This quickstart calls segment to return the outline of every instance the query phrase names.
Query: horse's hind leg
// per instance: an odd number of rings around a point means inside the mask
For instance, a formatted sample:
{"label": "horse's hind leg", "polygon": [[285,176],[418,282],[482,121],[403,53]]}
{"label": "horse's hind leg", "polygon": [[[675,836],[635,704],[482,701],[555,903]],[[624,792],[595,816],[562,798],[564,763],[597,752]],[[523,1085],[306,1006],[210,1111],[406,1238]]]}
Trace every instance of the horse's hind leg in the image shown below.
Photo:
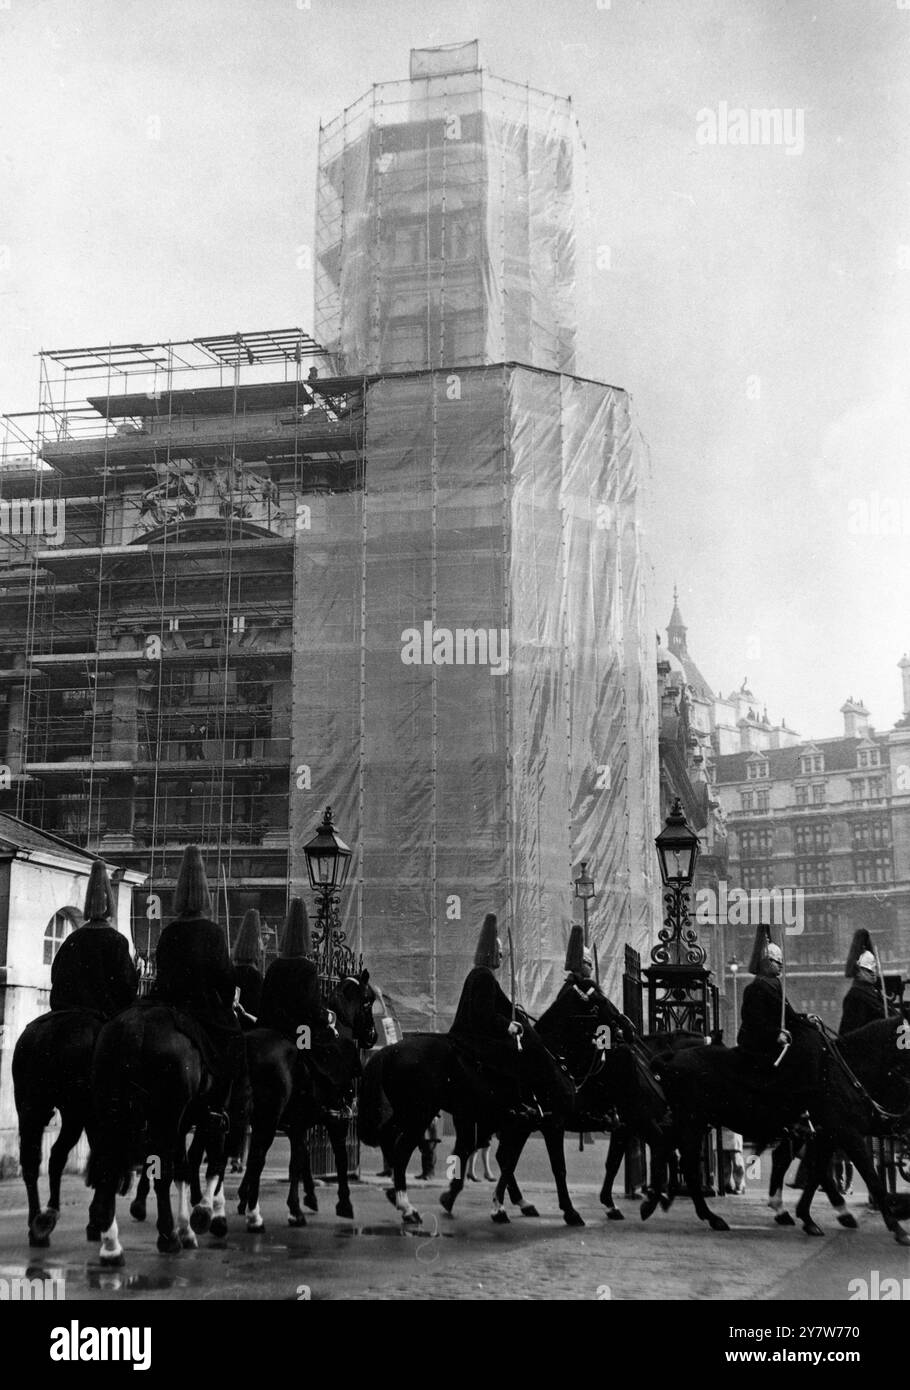
{"label": "horse's hind leg", "polygon": [[575,1227],[585,1226],[584,1220],[574,1207],[568,1190],[564,1146],[564,1129],[552,1123],[548,1123],[543,1126],[543,1133],[551,1166],[556,1184],[559,1203],[566,1224]]}
{"label": "horse's hind leg", "polygon": [[138,1222],[145,1221],[147,1214],[147,1199],[152,1185],[146,1169],[143,1167],[138,1178],[135,1196],[131,1202],[129,1209],[131,1217]]}
{"label": "horse's hind leg", "polygon": [[254,1117],[249,1154],[245,1173],[238,1192],[238,1213],[246,1216],[246,1228],[249,1233],[258,1234],[265,1230],[265,1225],[259,1206],[260,1182],[267,1155],[275,1136],[278,1119],[273,1119],[268,1125],[260,1118]]}
{"label": "horse's hind leg", "polygon": [[348,1174],[347,1141],[348,1120],[329,1120],[326,1126],[336,1163],[336,1170],[338,1185],[338,1196],[335,1209],[337,1215],[344,1218],[353,1219],[354,1214],[351,1202]]}
{"label": "horse's hind leg", "polygon": [[190,1185],[185,1177],[178,1177],[175,1182],[177,1202],[177,1213],[176,1234],[182,1249],[194,1249],[199,1248],[197,1238],[191,1227],[190,1214],[190,1204],[191,1196]]}
{"label": "horse's hind leg", "polygon": [[192,1230],[197,1234],[205,1234],[210,1230],[214,1211],[215,1196],[223,1181],[226,1164],[225,1130],[216,1120],[203,1134],[203,1144],[207,1157],[204,1191],[192,1207],[190,1222]]}
{"label": "horse's hind leg", "polygon": [[318,1211],[318,1201],[309,1153],[308,1144],[303,1144],[302,1149],[300,1170],[304,1191],[304,1205],[310,1210],[314,1212]]}
{"label": "horse's hind leg", "polygon": [[174,1175],[174,1165],[172,1155],[160,1155],[160,1170],[155,1179],[155,1188],[157,1207],[157,1247],[160,1253],[169,1254],[179,1253],[182,1247],[181,1240],[176,1231],[171,1202],[170,1190]]}
{"label": "horse's hind leg", "polygon": [[48,1208],[32,1223],[36,1234],[50,1235],[59,1217],[61,1181],[64,1168],[71,1151],[80,1138],[83,1128],[82,1117],[75,1118],[70,1110],[64,1114],[61,1110],[61,1124],[59,1134],[50,1152],[48,1165],[49,1191]]}
{"label": "horse's hind leg", "polygon": [[53,1113],[52,1109],[43,1114],[20,1113],[19,1126],[20,1150],[20,1164],[28,1202],[28,1228],[29,1244],[39,1249],[50,1245],[50,1234],[56,1222],[56,1213],[49,1223],[41,1211],[39,1187],[39,1178],[42,1142],[45,1126]]}
{"label": "horse's hind leg", "polygon": [[417,1127],[409,1132],[402,1132],[397,1135],[392,1149],[393,1169],[393,1189],[387,1195],[401,1215],[403,1223],[407,1225],[419,1225],[423,1221],[419,1213],[409,1200],[407,1188],[407,1167],[411,1157],[417,1147],[421,1136],[425,1131],[427,1125],[418,1123]]}
{"label": "horse's hind leg", "polygon": [[[305,1195],[307,1190],[307,1183],[312,1184],[312,1174],[309,1164],[307,1130],[300,1119],[286,1125],[290,1146],[288,1208],[288,1225],[294,1227],[302,1227],[306,1225],[306,1218],[300,1203],[300,1183],[303,1179]],[[313,1210],[319,1209],[314,1197]]]}
{"label": "horse's hind leg", "polygon": [[461,1116],[454,1116],[455,1142],[453,1152],[447,1161],[447,1171],[450,1175],[448,1189],[440,1195],[440,1203],[445,1211],[451,1215],[457,1198],[463,1188],[470,1161],[476,1150],[479,1136],[474,1121]]}
{"label": "horse's hind leg", "polygon": [[201,1166],[205,1152],[206,1135],[202,1124],[197,1124],[190,1143],[187,1154],[187,1168],[189,1184],[189,1198],[193,1206],[197,1205],[202,1200],[202,1189],[200,1179]]}
{"label": "horse's hind leg", "polygon": [[785,1176],[793,1157],[793,1146],[790,1138],[783,1138],[772,1149],[772,1165],[769,1183],[769,1196],[768,1205],[775,1213],[775,1223],[781,1226],[792,1226],[796,1224],[784,1205],[784,1190]]}
{"label": "horse's hind leg", "polygon": [[701,1185],[700,1170],[702,1128],[694,1126],[681,1127],[679,1138],[679,1151],[681,1165],[687,1188],[698,1216],[702,1220],[707,1221],[712,1231],[725,1232],[730,1229],[725,1220],[710,1209],[705,1200]]}
{"label": "horse's hind leg", "polygon": [[626,1151],[630,1131],[627,1125],[618,1125],[611,1132],[605,1166],[604,1178],[599,1197],[600,1202],[606,1209],[607,1219],[615,1221],[624,1219],[624,1215],[615,1206],[612,1193],[613,1185]]}

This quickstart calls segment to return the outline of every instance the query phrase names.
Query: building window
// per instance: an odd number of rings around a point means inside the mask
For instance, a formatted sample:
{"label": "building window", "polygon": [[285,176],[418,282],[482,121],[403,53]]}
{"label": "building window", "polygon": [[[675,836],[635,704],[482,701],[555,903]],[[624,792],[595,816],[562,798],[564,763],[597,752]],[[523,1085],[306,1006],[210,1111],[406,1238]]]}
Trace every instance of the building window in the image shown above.
{"label": "building window", "polygon": [[802,775],[810,775],[824,772],[824,756],[820,754],[804,754],[800,759],[800,770]]}
{"label": "building window", "polygon": [[882,777],[869,778],[868,786],[869,790],[869,798],[873,800],[879,800],[884,798],[885,794],[885,779]]}
{"label": "building window", "polygon": [[800,784],[795,786],[795,802],[797,806],[807,806],[809,803],[809,791],[808,786],[804,784]]}
{"label": "building window", "polygon": [[830,832],[827,824],[798,825],[794,831],[794,846],[796,854],[820,854],[827,853],[830,847]]}
{"label": "building window", "polygon": [[754,889],[769,889],[774,887],[773,868],[769,861],[751,861],[742,866],[741,874],[742,886],[745,890],[750,891]]}
{"label": "building window", "polygon": [[758,858],[766,858],[771,855],[773,846],[773,832],[769,829],[748,829],[740,832],[740,856],[743,860]]}
{"label": "building window", "polygon": [[766,790],[756,792],[756,810],[760,813],[767,813],[770,809],[770,792]]}
{"label": "building window", "polygon": [[813,784],[812,789],[812,804],[822,804],[825,800],[825,784]]}
{"label": "building window", "polygon": [[84,919],[79,909],[72,907],[64,907],[56,912],[51,918],[47,925],[44,935],[43,948],[43,960],[45,966],[50,966],[57,952],[65,937],[75,928],[82,925]]}
{"label": "building window", "polygon": [[766,759],[760,759],[753,762],[749,762],[747,766],[747,775],[749,779],[764,779],[769,777],[769,765]]}
{"label": "building window", "polygon": [[890,881],[892,874],[891,856],[887,854],[874,854],[854,857],[854,874],[855,882],[862,884],[882,883]]}
{"label": "building window", "polygon": [[796,871],[797,885],[803,887],[809,887],[827,885],[830,881],[830,865],[826,859],[796,859]]}
{"label": "building window", "polygon": [[857,801],[861,801],[865,798],[866,792],[866,784],[865,779],[855,779],[851,785],[851,792],[852,800]]}
{"label": "building window", "polygon": [[745,812],[750,812],[753,808],[753,793],[749,792],[741,792],[741,809]]}
{"label": "building window", "polygon": [[889,847],[891,843],[890,826],[888,820],[882,817],[872,817],[868,819],[853,822],[851,827],[853,848],[861,850],[870,848]]}

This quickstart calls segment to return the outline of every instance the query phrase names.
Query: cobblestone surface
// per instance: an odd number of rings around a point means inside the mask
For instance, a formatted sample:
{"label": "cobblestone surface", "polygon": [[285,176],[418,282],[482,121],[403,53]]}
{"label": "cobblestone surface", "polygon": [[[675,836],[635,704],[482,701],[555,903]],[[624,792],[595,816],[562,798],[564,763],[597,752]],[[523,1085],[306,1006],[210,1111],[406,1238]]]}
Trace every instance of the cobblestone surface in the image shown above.
{"label": "cobblestone surface", "polygon": [[[451,1219],[438,1206],[443,1184],[412,1184],[411,1196],[425,1218],[422,1228],[405,1230],[384,1195],[385,1183],[369,1176],[353,1187],[354,1222],[335,1217],[333,1187],[319,1188],[320,1209],[302,1229],[288,1229],[280,1164],[268,1170],[261,1197],[266,1233],[251,1237],[236,1212],[237,1177],[229,1180],[229,1235],[223,1242],[202,1236],[197,1250],[166,1258],[155,1251],[154,1207],[145,1225],[133,1223],[122,1200],[118,1212],[127,1265],[120,1271],[101,1270],[96,1247],[83,1239],[88,1195],[78,1176],[65,1179],[63,1210],[49,1250],[30,1252],[25,1239],[25,1193],[19,1181],[0,1183],[0,1277],[53,1274],[65,1278],[67,1298],[107,1299],[444,1300],[750,1300],[847,1299],[849,1280],[877,1268],[882,1276],[910,1276],[910,1260],[859,1196],[850,1200],[861,1230],[841,1231],[822,1198],[814,1213],[827,1232],[824,1239],[808,1239],[799,1228],[777,1229],[757,1187],[747,1197],[712,1200],[734,1229],[727,1235],[703,1228],[685,1198],[642,1224],[635,1202],[620,1201],[626,1220],[607,1223],[598,1202],[597,1174],[603,1151],[570,1156],[570,1182],[585,1228],[567,1228],[558,1211],[551,1183],[537,1177],[541,1164],[530,1155],[524,1191],[541,1209],[538,1220],[515,1214],[508,1226],[490,1221],[491,1183],[468,1184]],[[376,1168],[375,1156],[367,1154],[366,1172]]]}

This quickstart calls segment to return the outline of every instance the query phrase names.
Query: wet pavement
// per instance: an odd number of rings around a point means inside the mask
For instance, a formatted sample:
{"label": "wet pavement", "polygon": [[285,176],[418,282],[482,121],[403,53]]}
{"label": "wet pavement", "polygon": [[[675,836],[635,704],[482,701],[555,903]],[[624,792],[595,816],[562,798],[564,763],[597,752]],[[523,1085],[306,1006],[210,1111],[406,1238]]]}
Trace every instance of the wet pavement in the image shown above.
{"label": "wet pavement", "polygon": [[117,1203],[124,1268],[102,1268],[96,1244],[87,1244],[84,1231],[89,1195],[77,1175],[65,1175],[61,1216],[48,1249],[30,1250],[26,1241],[24,1190],[18,1180],[0,1183],[0,1279],[54,1279],[66,1298],[94,1300],[266,1300],[287,1301],[415,1299],[776,1300],[849,1299],[851,1281],[878,1271],[880,1278],[910,1278],[910,1251],[897,1246],[859,1192],[849,1202],[861,1226],[855,1233],[839,1229],[823,1197],[812,1211],[826,1232],[824,1239],[810,1239],[798,1228],[776,1228],[757,1181],[744,1198],[711,1199],[711,1206],[735,1228],[728,1234],[712,1233],[698,1222],[686,1198],[642,1224],[635,1202],[617,1198],[626,1220],[606,1222],[597,1197],[605,1147],[567,1152],[571,1191],[586,1226],[568,1229],[559,1213],[541,1144],[531,1144],[519,1174],[526,1196],[540,1208],[540,1218],[523,1218],[516,1210],[509,1225],[495,1225],[490,1218],[491,1183],[468,1184],[451,1218],[438,1206],[443,1182],[411,1184],[411,1199],[423,1215],[423,1226],[405,1229],[384,1194],[387,1183],[374,1177],[378,1155],[366,1152],[363,1181],[351,1186],[355,1220],[336,1218],[332,1185],[318,1188],[320,1209],[303,1228],[288,1228],[282,1152],[277,1145],[261,1189],[265,1232],[249,1235],[236,1211],[237,1176],[228,1179],[228,1235],[222,1240],[200,1235],[199,1248],[168,1257],[157,1252],[153,1201],[145,1224],[130,1219],[127,1198]]}

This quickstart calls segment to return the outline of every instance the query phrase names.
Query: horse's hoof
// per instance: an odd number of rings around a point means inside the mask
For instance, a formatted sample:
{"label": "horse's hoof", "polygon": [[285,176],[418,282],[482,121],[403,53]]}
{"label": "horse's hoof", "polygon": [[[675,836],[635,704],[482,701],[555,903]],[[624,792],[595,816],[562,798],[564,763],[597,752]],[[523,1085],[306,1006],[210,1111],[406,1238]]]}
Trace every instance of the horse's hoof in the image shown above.
{"label": "horse's hoof", "polygon": [[258,1223],[252,1222],[248,1217],[246,1228],[247,1234],[262,1234],[265,1230],[265,1225],[264,1220],[260,1219]]}
{"label": "horse's hoof", "polygon": [[28,1243],[31,1248],[46,1248],[50,1246],[50,1237],[46,1235],[43,1236],[36,1234],[31,1228],[28,1233]]}
{"label": "horse's hoof", "polygon": [[580,1214],[575,1209],[571,1208],[563,1213],[563,1217],[565,1224],[571,1227],[582,1227],[586,1224]]}
{"label": "horse's hoof", "polygon": [[529,1203],[520,1207],[522,1217],[539,1218],[540,1213],[534,1205]]}
{"label": "horse's hoof", "polygon": [[641,1218],[644,1222],[649,1219],[656,1209],[658,1205],[658,1199],[655,1193],[643,1198],[639,1209]]}
{"label": "horse's hoof", "polygon": [[849,1212],[844,1212],[835,1216],[838,1222],[844,1229],[857,1229],[858,1224],[854,1216]]}
{"label": "horse's hoof", "polygon": [[806,1234],[813,1237],[822,1237],[824,1233],[821,1227],[812,1219],[803,1220],[803,1229]]}
{"label": "horse's hoof", "polygon": [[190,1231],[181,1233],[179,1237],[180,1245],[182,1249],[198,1249],[198,1242],[196,1236]]}
{"label": "horse's hoof", "polygon": [[620,1221],[624,1220],[624,1214],[616,1208],[614,1207],[607,1210],[606,1215],[606,1219],[610,1221]]}
{"label": "horse's hoof", "polygon": [[350,1200],[342,1200],[340,1198],[335,1207],[336,1215],[343,1218],[353,1219],[354,1215],[353,1208]]}
{"label": "horse's hoof", "polygon": [[[107,1254],[102,1251],[100,1255],[100,1263],[105,1269],[118,1268],[123,1267],[125,1263],[125,1258],[122,1252],[114,1254]],[[161,1239],[159,1236],[159,1250]],[[177,1248],[179,1249],[179,1243]]]}
{"label": "horse's hoof", "polygon": [[212,1218],[209,1232],[211,1236],[217,1239],[222,1239],[226,1237],[228,1229],[226,1218],[222,1216]]}
{"label": "horse's hoof", "polygon": [[673,1202],[673,1198],[665,1194],[662,1194],[659,1199],[659,1204],[662,1211],[666,1212],[670,1210]]}
{"label": "horse's hoof", "polygon": [[100,1242],[102,1233],[101,1228],[91,1223],[86,1225],[85,1232],[87,1242],[92,1243],[96,1243]]}
{"label": "horse's hoof", "polygon": [[138,1222],[145,1222],[147,1213],[146,1202],[134,1198],[129,1207],[129,1212],[132,1218]]}
{"label": "horse's hoof", "polygon": [[452,1214],[455,1202],[455,1195],[447,1191],[440,1195],[440,1204],[446,1212],[450,1215]]}
{"label": "horse's hoof", "polygon": [[304,1204],[307,1208],[309,1210],[313,1212],[318,1212],[318,1201],[315,1195],[313,1195],[304,1197]]}
{"label": "horse's hoof", "polygon": [[777,1225],[786,1227],[787,1226],[791,1227],[795,1225],[794,1219],[790,1213],[786,1211],[782,1211],[775,1215],[774,1220]]}
{"label": "horse's hoof", "polygon": [[193,1232],[197,1234],[205,1234],[210,1230],[212,1217],[212,1209],[200,1204],[193,1207],[190,1216],[190,1227]]}
{"label": "horse's hoof", "polygon": [[301,1227],[305,1227],[307,1223],[305,1215],[302,1213],[289,1214],[287,1221],[288,1226],[296,1228]]}
{"label": "horse's hoof", "polygon": [[492,1213],[491,1218],[495,1224],[510,1224],[510,1218],[505,1210],[500,1209]]}
{"label": "horse's hoof", "polygon": [[404,1213],[402,1217],[403,1224],[410,1226],[422,1225],[422,1219],[418,1211],[412,1208],[409,1212]]}
{"label": "horse's hoof", "polygon": [[37,1237],[49,1236],[56,1226],[59,1214],[55,1208],[47,1208],[36,1215],[32,1222],[31,1227]]}
{"label": "horse's hoof", "polygon": [[[168,1235],[159,1234],[157,1240],[157,1248],[160,1254],[179,1254],[182,1248],[181,1242],[175,1232]],[[105,1258],[102,1253],[102,1260]]]}
{"label": "horse's hoof", "polygon": [[722,1217],[713,1214],[708,1218],[708,1223],[711,1230],[717,1232],[729,1232],[730,1228],[728,1224]]}
{"label": "horse's hoof", "polygon": [[901,1227],[899,1225],[893,1233],[897,1243],[903,1246],[910,1246],[910,1234]]}

